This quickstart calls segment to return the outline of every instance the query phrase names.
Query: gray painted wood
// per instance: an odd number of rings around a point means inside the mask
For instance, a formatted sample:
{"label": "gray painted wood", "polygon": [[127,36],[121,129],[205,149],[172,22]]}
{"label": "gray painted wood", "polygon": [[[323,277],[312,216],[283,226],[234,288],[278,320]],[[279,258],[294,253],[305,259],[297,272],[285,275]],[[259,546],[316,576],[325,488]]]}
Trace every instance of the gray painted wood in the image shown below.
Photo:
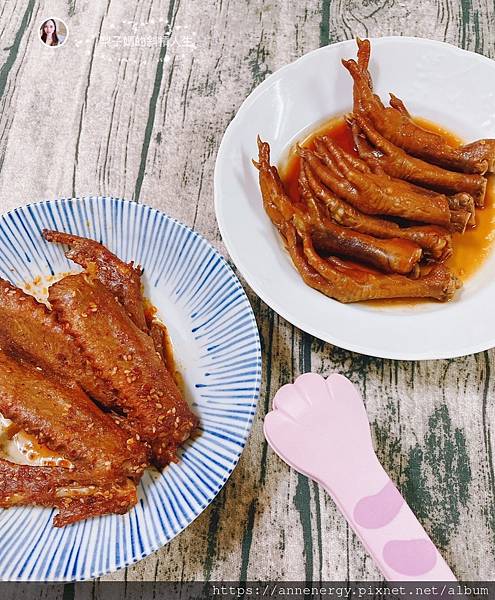
{"label": "gray painted wood", "polygon": [[[30,201],[59,196],[106,194],[131,198],[156,206],[199,231],[225,254],[213,212],[213,166],[222,134],[244,98],[271,72],[318,46],[354,37],[405,34],[444,40],[494,58],[494,3],[488,0],[402,0],[335,0],[287,2],[280,0],[206,0],[200,3],[175,0],[142,0],[135,2],[74,0],[64,1],[9,0],[0,4],[0,208],[3,212]],[[324,373],[339,371],[354,380],[364,394],[376,444],[381,459],[460,579],[487,579],[495,575],[494,377],[495,356],[492,351],[456,360],[412,363],[367,358],[330,346],[292,327],[247,290],[255,311],[263,343],[264,375],[259,410],[248,445],[231,479],[213,503],[190,527],[164,548],[130,568],[107,576],[103,580],[288,579],[378,579],[379,573],[331,501],[317,486],[289,470],[265,445],[261,422],[275,389],[308,369]],[[71,34],[64,48],[44,48],[37,37],[40,21],[49,16],[64,18]],[[143,48],[127,45],[132,35],[152,37]]]}

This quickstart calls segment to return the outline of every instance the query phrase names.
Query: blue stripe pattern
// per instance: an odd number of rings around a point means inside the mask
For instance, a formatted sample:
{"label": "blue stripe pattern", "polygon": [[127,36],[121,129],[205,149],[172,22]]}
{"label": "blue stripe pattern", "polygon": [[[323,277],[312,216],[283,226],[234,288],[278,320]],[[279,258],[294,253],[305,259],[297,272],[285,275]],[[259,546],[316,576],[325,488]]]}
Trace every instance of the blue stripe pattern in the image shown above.
{"label": "blue stripe pattern", "polygon": [[52,526],[53,510],[27,507],[0,510],[0,581],[66,581],[93,578],[136,562],[168,542],[197,517],[216,496],[234,468],[244,447],[255,413],[261,378],[261,357],[259,336],[251,306],[237,278],[221,255],[199,235],[179,222],[148,206],[110,197],[86,197],[42,202],[22,207],[0,217],[0,275],[18,286],[37,277],[77,270],[64,256],[62,247],[45,242],[41,236],[41,228],[58,229],[99,240],[121,258],[142,265],[145,294],[158,309],[158,313],[169,329],[187,397],[201,421],[200,435],[184,444],[178,464],[171,464],[161,474],[147,470],[140,485],[138,506],[124,516],[112,515],[88,520],[59,530]]}

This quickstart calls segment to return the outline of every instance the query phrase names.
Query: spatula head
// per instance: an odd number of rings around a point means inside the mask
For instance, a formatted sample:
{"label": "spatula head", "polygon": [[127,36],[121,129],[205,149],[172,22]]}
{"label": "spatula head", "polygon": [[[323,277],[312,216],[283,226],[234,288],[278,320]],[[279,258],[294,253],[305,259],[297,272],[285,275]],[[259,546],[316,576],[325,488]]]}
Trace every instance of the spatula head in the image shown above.
{"label": "spatula head", "polygon": [[334,374],[325,379],[318,374],[308,373],[297,378],[293,384],[283,385],[276,394],[273,401],[273,410],[267,414],[264,424],[264,433],[269,444],[282,459],[298,471],[320,482],[323,472],[327,480],[333,470],[340,475],[347,466],[353,466],[356,461],[374,454],[368,420],[362,398],[353,384],[344,376]]}

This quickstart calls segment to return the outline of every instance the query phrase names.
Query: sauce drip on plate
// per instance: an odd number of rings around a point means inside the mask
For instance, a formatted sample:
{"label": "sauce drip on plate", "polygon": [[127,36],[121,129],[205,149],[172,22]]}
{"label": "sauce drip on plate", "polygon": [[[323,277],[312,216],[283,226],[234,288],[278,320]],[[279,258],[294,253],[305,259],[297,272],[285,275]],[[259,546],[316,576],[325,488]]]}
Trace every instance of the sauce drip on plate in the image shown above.
{"label": "sauce drip on plate", "polygon": [[162,337],[162,353],[166,366],[180,390],[184,395],[185,389],[184,381],[176,364],[173,346],[168,330],[164,323],[157,317],[158,309],[146,298],[144,298],[144,306],[146,319],[148,324],[154,323],[152,324],[161,331]]}

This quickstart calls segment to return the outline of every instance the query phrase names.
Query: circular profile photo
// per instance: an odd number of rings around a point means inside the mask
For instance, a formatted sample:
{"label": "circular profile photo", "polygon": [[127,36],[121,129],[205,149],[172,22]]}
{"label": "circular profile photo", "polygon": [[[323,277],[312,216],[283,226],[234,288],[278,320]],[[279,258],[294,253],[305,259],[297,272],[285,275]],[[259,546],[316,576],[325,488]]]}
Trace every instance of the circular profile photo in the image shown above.
{"label": "circular profile photo", "polygon": [[59,47],[63,45],[67,39],[68,35],[68,28],[63,20],[56,18],[48,18],[41,24],[39,33],[41,41],[44,45],[51,47]]}

